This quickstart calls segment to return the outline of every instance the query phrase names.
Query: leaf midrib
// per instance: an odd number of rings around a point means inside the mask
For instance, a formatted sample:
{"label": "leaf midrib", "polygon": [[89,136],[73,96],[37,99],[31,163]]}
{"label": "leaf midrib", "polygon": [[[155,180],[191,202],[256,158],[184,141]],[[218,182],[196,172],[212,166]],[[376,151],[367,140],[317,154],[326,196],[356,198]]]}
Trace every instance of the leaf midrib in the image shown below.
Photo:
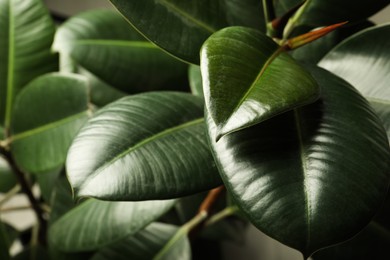
{"label": "leaf midrib", "polygon": [[308,163],[305,157],[305,150],[303,141],[302,136],[303,136],[303,132],[301,126],[301,122],[298,110],[294,109],[293,111],[296,131],[298,142],[300,152],[299,153],[302,169],[303,177],[303,183],[305,203],[306,216],[307,236],[307,240],[306,242],[307,248],[310,243],[311,238],[310,237],[310,229],[311,231],[310,222],[310,207],[309,203],[307,186],[306,181],[306,174],[305,174],[308,170]]}
{"label": "leaf midrib", "polygon": [[89,115],[89,110],[85,110],[85,111],[66,117],[56,121],[54,121],[44,125],[19,133],[12,136],[10,138],[11,143],[15,141],[35,135],[41,133],[45,131],[59,127],[59,126],[67,124],[67,123]]}
{"label": "leaf midrib", "polygon": [[7,91],[5,108],[4,127],[5,129],[9,129],[11,121],[11,111],[13,98],[14,78],[14,74],[15,58],[14,60],[15,52],[15,48],[14,44],[15,40],[15,34],[14,30],[15,26],[15,23],[13,15],[12,1],[10,1],[9,4],[9,33],[8,50],[9,48],[8,54],[8,58],[7,85]]}
{"label": "leaf midrib", "polygon": [[[181,130],[194,125],[203,123],[205,118],[201,117],[203,118],[198,118],[178,125],[164,130],[144,139],[133,145],[113,158],[106,162],[95,170],[92,176],[90,176],[89,180],[93,179],[95,175],[96,176],[105,169],[107,168],[115,162],[130,153],[142,146],[161,138],[165,136],[170,135]],[[84,186],[87,184],[85,183],[84,183],[80,186]]]}
{"label": "leaf midrib", "polygon": [[93,45],[114,46],[134,47],[139,48],[148,48],[157,49],[159,48],[150,42],[144,41],[136,41],[116,40],[95,39],[89,39],[87,40],[79,40],[75,41],[76,46],[77,45]]}
{"label": "leaf midrib", "polygon": [[[243,104],[250,94],[254,89],[257,83],[261,80],[263,75],[267,69],[268,69],[271,64],[279,55],[279,54],[283,52],[285,50],[281,47],[278,47],[275,51],[266,61],[262,67],[259,73],[248,89],[243,96],[239,101],[232,112],[231,115],[238,111],[242,104]],[[226,119],[226,122],[229,122],[229,121],[230,116],[227,121]]]}
{"label": "leaf midrib", "polygon": [[179,14],[193,23],[204,29],[210,33],[212,33],[216,32],[216,29],[213,28],[201,21],[197,19],[188,13],[167,1],[168,0],[158,0],[159,3],[164,6],[168,9],[170,9],[175,12]]}

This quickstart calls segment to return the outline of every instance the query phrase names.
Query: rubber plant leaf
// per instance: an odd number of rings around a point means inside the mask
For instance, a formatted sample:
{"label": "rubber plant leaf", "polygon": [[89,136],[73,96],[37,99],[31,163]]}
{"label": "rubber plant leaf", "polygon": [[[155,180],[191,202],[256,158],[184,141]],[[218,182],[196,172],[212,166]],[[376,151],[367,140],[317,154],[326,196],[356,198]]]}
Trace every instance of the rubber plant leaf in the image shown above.
{"label": "rubber plant leaf", "polygon": [[[329,0],[325,1],[321,0],[306,0],[308,3],[301,17],[296,22],[296,24],[312,28],[329,25],[345,21],[354,22],[360,21],[373,15],[390,4],[388,0],[362,0],[358,1],[352,0]],[[279,0],[276,5],[276,9],[280,15],[303,1],[304,0]]]}
{"label": "rubber plant leaf", "polygon": [[202,99],[186,93],[172,92],[165,92],[144,93],[123,98],[101,109],[80,132],[74,141],[70,149],[67,160],[68,177],[77,197],[93,197],[108,200],[141,200],[174,198],[180,196],[188,195],[213,188],[220,185],[221,181],[208,146],[203,116],[203,104]]}
{"label": "rubber plant leaf", "polygon": [[184,61],[195,64],[199,64],[199,51],[203,43],[211,34],[220,29],[232,25],[237,25],[248,26],[256,28],[264,28],[262,7],[259,1],[255,0],[201,0],[193,1],[171,0],[146,0],[142,1],[134,0],[110,0],[111,2],[133,26],[152,42],[159,46],[167,52]]}
{"label": "rubber plant leaf", "polygon": [[280,47],[264,34],[253,29],[242,27],[230,27],[221,30],[214,34],[204,43],[201,53],[201,69],[206,107],[217,128],[217,139],[226,134],[257,124],[274,116],[303,105],[314,102],[318,98],[319,92],[318,85],[311,75]]}
{"label": "rubber plant leaf", "polygon": [[101,201],[93,199],[89,199],[68,212],[55,222],[49,230],[49,238],[53,246],[58,249],[65,252],[76,252],[97,250],[105,246],[134,234],[141,230],[167,212],[174,204],[174,200],[149,201],[135,202],[117,202]]}
{"label": "rubber plant leaf", "polygon": [[74,75],[65,75],[57,73],[51,73],[37,78],[28,84],[20,93],[15,101],[13,116],[13,122],[11,126],[11,135],[9,139],[12,154],[19,167],[25,171],[35,173],[43,173],[59,168],[64,164],[68,149],[73,139],[81,127],[87,120],[91,112],[88,106],[88,92],[87,83],[82,76]]}
{"label": "rubber plant leaf", "polygon": [[390,151],[387,137],[380,120],[372,110],[367,101],[348,83],[324,70],[315,68],[308,68],[322,88],[320,99],[314,103],[280,115],[262,123],[223,137],[216,143],[217,128],[210,115],[207,121],[211,146],[222,177],[226,186],[243,212],[254,225],[268,235],[283,243],[300,251],[306,258],[319,249],[347,240],[363,229],[370,221],[384,201],[389,183]]}
{"label": "rubber plant leaf", "polygon": [[319,66],[324,68],[345,79],[361,92],[370,103],[380,117],[387,131],[388,136],[390,136],[390,54],[388,50],[390,49],[390,24],[386,24],[369,28],[353,35],[342,42],[333,49],[320,61]]}
{"label": "rubber plant leaf", "polygon": [[187,64],[181,62],[167,54],[151,42],[149,42],[137,32],[133,30],[118,12],[111,10],[93,10],[76,15],[71,18],[61,25],[56,32],[53,49],[61,54],[61,59],[65,59],[69,56],[74,63],[89,71],[103,81],[112,86],[128,93],[134,93],[160,89],[183,90],[188,86],[187,79]]}
{"label": "rubber plant leaf", "polygon": [[4,131],[8,132],[11,122],[13,104],[16,97],[22,88],[29,82],[36,77],[48,72],[56,71],[58,66],[57,57],[50,52],[50,47],[52,43],[55,29],[55,26],[43,2],[39,0],[0,0],[0,125],[4,127]]}
{"label": "rubber plant leaf", "polygon": [[[104,248],[94,255],[91,260],[111,260],[109,259],[125,260],[129,259],[146,260],[153,259],[169,240],[178,230],[178,227],[172,225],[155,222],[151,224],[136,234],[125,238],[118,242]],[[161,259],[165,259],[167,260],[172,259],[191,260],[191,250],[188,238],[185,235],[181,240],[174,244],[171,250],[167,251]]]}

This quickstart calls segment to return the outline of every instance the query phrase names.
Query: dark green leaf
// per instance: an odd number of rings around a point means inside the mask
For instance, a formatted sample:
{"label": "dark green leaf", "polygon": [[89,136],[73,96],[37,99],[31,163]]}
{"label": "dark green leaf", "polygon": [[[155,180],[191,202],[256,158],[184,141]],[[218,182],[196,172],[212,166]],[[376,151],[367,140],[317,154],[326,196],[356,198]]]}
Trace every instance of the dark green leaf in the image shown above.
{"label": "dark green leaf", "polygon": [[17,184],[17,181],[15,176],[9,164],[5,158],[1,155],[0,156],[0,193],[5,193],[7,192]]}
{"label": "dark green leaf", "polygon": [[52,43],[55,27],[42,1],[38,0],[0,0],[0,125],[8,129],[11,123],[11,116],[14,99],[23,86],[36,77],[43,74],[57,69],[57,59],[50,51],[50,47]]}
{"label": "dark green leaf", "polygon": [[387,130],[388,136],[390,136],[390,52],[390,24],[370,28],[354,35],[341,43],[323,58],[319,64],[322,67],[345,79],[361,92],[370,102],[373,107],[382,120]]}
{"label": "dark green leaf", "polygon": [[201,99],[189,94],[174,92],[151,92],[123,98],[101,109],[80,132],[70,148],[67,161],[68,178],[77,196],[94,197],[109,200],[141,200],[171,198],[195,193],[218,186],[221,182],[208,146],[203,117],[203,104]]}
{"label": "dark green leaf", "polygon": [[88,108],[88,102],[87,83],[82,77],[74,75],[63,75],[54,73],[39,77],[30,83],[19,95],[15,102],[13,114],[13,123],[11,127],[11,151],[17,163],[20,167],[28,172],[38,173],[50,171],[59,167],[64,163],[67,151],[72,140],[80,128],[86,121],[90,112]]}
{"label": "dark green leaf", "polygon": [[236,202],[252,223],[265,233],[285,244],[299,250],[307,257],[318,249],[346,240],[354,235],[366,226],[378,209],[385,196],[389,182],[390,154],[387,137],[381,123],[366,101],[347,83],[324,70],[309,68],[321,87],[322,91],[320,99],[313,104],[296,109],[262,123],[224,137],[218,142],[214,142],[217,130],[210,116],[208,122],[210,140],[220,172],[227,188],[232,194]]}
{"label": "dark green leaf", "polygon": [[252,29],[241,27],[230,27],[213,34],[203,45],[201,53],[201,67],[206,105],[208,111],[217,126],[217,139],[221,136],[258,123],[281,113],[312,102],[318,98],[319,90],[317,84],[310,74],[281,49],[275,42],[260,32]]}
{"label": "dark green leaf", "polygon": [[36,178],[36,183],[38,184],[42,197],[45,201],[49,203],[51,199],[52,193],[55,188],[55,186],[56,182],[57,182],[62,170],[63,170],[63,166],[60,166],[62,167],[46,172],[42,172],[42,173],[35,176]]}
{"label": "dark green leaf", "polygon": [[[97,253],[91,260],[109,260],[114,259],[118,260],[122,259],[125,260],[129,259],[146,260],[153,259],[160,250],[177,231],[177,227],[165,224],[157,223],[153,223],[143,230],[132,236],[129,236],[118,242],[104,248]],[[190,259],[191,251],[188,240],[184,238],[181,244],[175,244],[178,251],[172,252],[168,256],[167,254],[165,259],[178,259],[182,260],[186,259]]]}
{"label": "dark green leaf", "polygon": [[79,72],[77,73],[82,75],[88,79],[90,89],[91,103],[99,107],[102,107],[127,95],[126,93],[115,88],[111,86],[104,82],[88,71],[79,67],[78,71]]}
{"label": "dark green leaf", "polygon": [[129,93],[134,93],[144,91],[162,89],[184,89],[188,84],[186,80],[187,65],[175,59],[161,50],[153,44],[147,41],[129,26],[127,22],[116,12],[108,10],[94,10],[74,16],[61,26],[57,31],[53,48],[61,53],[61,57],[65,57],[69,56],[77,63],[110,85],[120,89]]}
{"label": "dark green leaf", "polygon": [[145,0],[141,1],[137,0],[110,0],[113,4],[126,18],[129,22],[150,40],[157,45],[181,59],[192,63],[199,64],[199,51],[202,44],[212,33],[223,27],[227,26],[224,10],[223,9],[224,5],[221,1],[209,0],[186,1],[178,0]]}
{"label": "dark green leaf", "polygon": [[5,260],[11,259],[10,258],[9,249],[11,245],[10,241],[7,234],[6,229],[3,223],[1,221],[0,223],[0,259]]}
{"label": "dark green leaf", "polygon": [[224,0],[225,4],[226,12],[226,17],[229,25],[233,25],[251,27],[265,32],[265,20],[263,16],[263,8],[261,0]]}
{"label": "dark green leaf", "polygon": [[358,23],[345,25],[332,32],[327,35],[293,51],[291,54],[295,59],[303,61],[307,63],[310,62],[316,64],[334,47],[339,43],[346,38],[359,31],[374,25],[368,21],[364,21]]}
{"label": "dark green leaf", "polygon": [[73,199],[72,194],[71,188],[68,181],[65,177],[60,177],[55,184],[53,189],[52,196],[50,201],[51,211],[49,224],[51,224],[55,223],[58,219],[69,211],[77,205]]}
{"label": "dark green leaf", "polygon": [[[302,16],[298,21],[298,25],[302,25],[314,27],[329,25],[344,21],[348,21],[352,22],[364,20],[382,9],[389,4],[389,0],[341,0],[309,0],[308,5]],[[284,12],[302,2],[302,0],[279,0],[276,6],[280,15]]]}
{"label": "dark green leaf", "polygon": [[174,200],[156,201],[128,202],[108,202],[91,199],[70,211],[54,223],[49,230],[49,237],[53,246],[62,251],[67,252],[75,252],[95,250],[136,233],[168,211],[174,204]]}

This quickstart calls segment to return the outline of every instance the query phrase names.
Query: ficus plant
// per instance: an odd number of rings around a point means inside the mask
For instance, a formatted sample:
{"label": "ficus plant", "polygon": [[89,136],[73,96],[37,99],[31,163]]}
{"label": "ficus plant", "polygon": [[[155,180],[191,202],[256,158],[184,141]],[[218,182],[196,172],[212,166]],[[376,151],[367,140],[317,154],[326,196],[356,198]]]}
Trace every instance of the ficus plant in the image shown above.
{"label": "ficus plant", "polygon": [[[115,10],[92,10],[72,16],[62,22],[55,22],[41,0],[0,0],[0,190],[3,194],[0,204],[1,216],[20,209],[6,203],[16,194],[25,194],[36,217],[36,225],[20,231],[0,218],[0,259],[225,259],[218,245],[226,239],[240,243],[246,228],[252,225],[270,237],[300,252],[303,259],[381,259],[389,254],[389,203],[386,198],[390,177],[390,153],[388,136],[390,132],[390,24],[375,25],[367,19],[388,5],[389,0],[218,0],[110,0]],[[21,250],[15,255],[10,250],[15,241],[21,242]]]}

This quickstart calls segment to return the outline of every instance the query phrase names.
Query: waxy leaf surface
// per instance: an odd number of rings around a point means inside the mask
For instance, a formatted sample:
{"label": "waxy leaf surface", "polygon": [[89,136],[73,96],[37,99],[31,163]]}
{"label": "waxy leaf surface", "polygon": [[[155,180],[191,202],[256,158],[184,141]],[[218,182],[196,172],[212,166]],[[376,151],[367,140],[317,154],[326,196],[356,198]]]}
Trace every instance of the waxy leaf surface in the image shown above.
{"label": "waxy leaf surface", "polygon": [[241,27],[230,27],[221,30],[210,37],[202,47],[201,56],[201,68],[206,107],[217,127],[217,138],[229,133],[258,123],[299,106],[313,102],[318,98],[319,92],[318,85],[309,73],[267,36],[257,30]]}
{"label": "waxy leaf surface", "polygon": [[[172,236],[177,232],[178,228],[171,225],[159,223],[153,223],[136,234],[128,237],[116,243],[106,247],[93,256],[92,260],[109,260],[113,259],[120,260],[134,259],[141,260],[149,260],[154,258],[158,253],[167,243]],[[180,242],[175,244],[173,249],[165,254],[163,259],[169,260],[174,259],[187,260],[191,259],[191,250],[188,238],[185,236]]]}
{"label": "waxy leaf surface", "polygon": [[389,182],[390,152],[386,135],[379,119],[372,110],[367,101],[346,82],[326,71],[318,68],[310,68],[311,72],[322,88],[321,98],[314,103],[283,114],[262,123],[223,137],[218,142],[214,141],[218,130],[209,115],[207,122],[211,145],[221,174],[227,188],[232,194],[237,204],[256,227],[277,240],[300,251],[307,257],[319,249],[345,240],[356,234],[368,224],[385,198]]}
{"label": "waxy leaf surface", "polygon": [[356,34],[348,38],[337,46],[320,61],[319,66],[323,67],[346,80],[356,88],[368,99],[375,110],[380,117],[387,130],[388,136],[390,136],[390,41],[390,24],[370,28]]}
{"label": "waxy leaf surface", "polygon": [[19,167],[28,172],[38,173],[53,170],[63,165],[69,147],[73,139],[81,127],[86,121],[90,112],[88,106],[88,94],[87,83],[82,77],[74,75],[63,75],[54,73],[39,77],[26,86],[16,99],[13,114],[13,123],[11,127],[11,151]]}
{"label": "waxy leaf surface", "polygon": [[38,0],[0,0],[0,123],[8,132],[11,122],[11,117],[13,105],[15,98],[24,85],[36,77],[47,72],[55,71],[57,68],[57,58],[50,51],[50,47],[52,43],[55,29],[54,25],[42,1]]}
{"label": "waxy leaf surface", "polygon": [[90,251],[98,249],[136,233],[157,219],[171,208],[174,204],[174,200],[131,202],[112,202],[90,199],[67,213],[52,225],[49,231],[50,240],[53,246],[58,249],[65,252],[71,252]]}
{"label": "waxy leaf surface", "polygon": [[188,94],[176,92],[150,92],[123,98],[101,109],[80,132],[70,148],[67,161],[68,178],[77,196],[88,196],[110,200],[138,200],[170,198],[187,195],[210,189],[219,185],[221,181],[215,166],[208,146],[203,116],[203,103],[201,98]]}
{"label": "waxy leaf surface", "polygon": [[61,54],[61,59],[65,59],[69,56],[76,64],[80,65],[108,84],[129,93],[133,93],[161,89],[182,89],[187,86],[186,79],[187,65],[175,59],[161,50],[155,45],[149,42],[137,32],[133,30],[118,12],[107,10],[94,10],[74,16],[66,22],[60,26],[56,34],[53,49],[57,51]]}
{"label": "waxy leaf surface", "polygon": [[116,7],[131,24],[151,41],[173,55],[181,59],[190,63],[199,64],[199,51],[204,41],[213,33],[219,29],[232,25],[243,25],[258,28],[264,28],[262,16],[262,9],[259,1],[251,0],[227,0],[223,1],[207,0],[187,1],[177,0],[145,0],[141,1],[135,0],[110,0],[112,4]]}
{"label": "waxy leaf surface", "polygon": [[[329,25],[345,21],[353,22],[362,20],[369,17],[388,5],[390,1],[386,0],[358,0],[360,1],[352,0],[308,0],[308,4],[303,14],[297,22],[297,25],[302,25],[312,27],[316,27]],[[291,8],[303,2],[302,0],[279,0],[276,6],[276,8],[280,14],[285,12]]]}

